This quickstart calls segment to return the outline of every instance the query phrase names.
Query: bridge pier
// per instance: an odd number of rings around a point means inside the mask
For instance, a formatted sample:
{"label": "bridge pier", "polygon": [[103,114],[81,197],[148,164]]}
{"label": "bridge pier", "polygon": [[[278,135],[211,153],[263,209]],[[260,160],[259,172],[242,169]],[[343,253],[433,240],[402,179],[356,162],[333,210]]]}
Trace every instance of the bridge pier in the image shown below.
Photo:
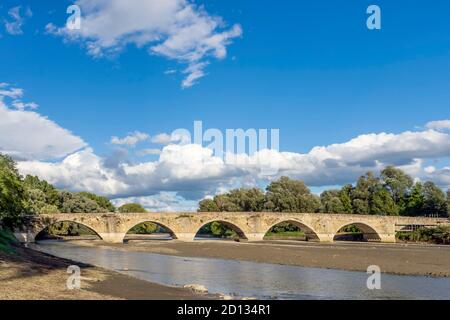
{"label": "bridge pier", "polygon": [[25,243],[23,244],[30,243],[34,243],[35,241],[35,237],[36,235],[34,233],[30,232],[17,231],[13,233],[15,237],[20,243]]}
{"label": "bridge pier", "polygon": [[125,237],[125,233],[99,233],[99,235],[103,241],[111,243],[123,243],[124,237]]}
{"label": "bridge pier", "polygon": [[245,235],[250,242],[257,241],[262,241],[265,235],[265,233],[246,233]]}
{"label": "bridge pier", "polygon": [[380,241],[384,243],[396,243],[396,239],[395,234],[380,234],[379,237],[380,237]]}
{"label": "bridge pier", "polygon": [[196,235],[196,233],[176,233],[175,235],[176,239],[185,242],[193,242]]}
{"label": "bridge pier", "polygon": [[319,242],[322,242],[329,243],[333,242],[334,236],[334,234],[322,233],[317,234],[317,235]]}

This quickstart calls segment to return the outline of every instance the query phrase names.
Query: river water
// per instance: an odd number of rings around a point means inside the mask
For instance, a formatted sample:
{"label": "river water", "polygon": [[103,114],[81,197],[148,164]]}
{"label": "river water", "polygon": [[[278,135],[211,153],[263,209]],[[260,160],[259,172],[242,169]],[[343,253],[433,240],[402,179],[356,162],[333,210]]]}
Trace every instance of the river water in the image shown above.
{"label": "river water", "polygon": [[82,246],[67,242],[44,241],[35,246],[37,249],[53,255],[117,271],[144,280],[164,285],[175,286],[183,286],[189,284],[197,284],[205,286],[212,293],[230,295],[238,298],[247,297],[253,297],[261,299],[450,299],[450,278],[435,278],[419,276],[402,276],[385,274],[381,274],[381,290],[369,290],[366,285],[368,274],[361,272],[299,267],[260,263],[207,258],[195,258],[179,257],[150,253],[126,251]]}

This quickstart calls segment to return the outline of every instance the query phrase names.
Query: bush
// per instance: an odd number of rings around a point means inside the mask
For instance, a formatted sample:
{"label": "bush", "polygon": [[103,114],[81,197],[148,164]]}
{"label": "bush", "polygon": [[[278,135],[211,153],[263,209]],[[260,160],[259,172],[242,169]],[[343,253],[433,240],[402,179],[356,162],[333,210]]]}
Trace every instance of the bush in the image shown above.
{"label": "bush", "polygon": [[396,236],[399,240],[405,241],[418,242],[425,242],[437,244],[450,244],[450,226],[446,226],[442,227],[441,226],[433,228],[421,228],[412,232],[398,232]]}

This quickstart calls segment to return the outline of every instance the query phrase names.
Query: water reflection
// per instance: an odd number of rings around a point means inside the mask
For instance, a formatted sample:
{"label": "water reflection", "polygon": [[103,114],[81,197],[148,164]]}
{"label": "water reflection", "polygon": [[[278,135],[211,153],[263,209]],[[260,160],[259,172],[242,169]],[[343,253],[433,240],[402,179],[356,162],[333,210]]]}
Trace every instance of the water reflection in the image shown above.
{"label": "water reflection", "polygon": [[367,274],[362,272],[306,268],[220,259],[190,258],[169,256],[150,253],[124,251],[92,247],[83,247],[73,243],[53,242],[43,242],[36,246],[41,250],[54,255],[118,271],[145,280],[165,285],[180,286],[193,283],[203,285],[212,293],[219,293],[241,297],[254,297],[264,299],[450,299],[450,278],[440,278],[382,275],[382,290],[368,290],[366,286]]}

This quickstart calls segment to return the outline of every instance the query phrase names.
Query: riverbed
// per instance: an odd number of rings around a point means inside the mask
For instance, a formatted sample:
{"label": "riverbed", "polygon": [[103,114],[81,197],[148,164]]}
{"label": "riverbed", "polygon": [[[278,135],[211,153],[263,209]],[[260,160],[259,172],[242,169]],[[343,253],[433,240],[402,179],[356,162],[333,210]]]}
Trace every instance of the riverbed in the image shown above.
{"label": "riverbed", "polygon": [[38,244],[36,248],[50,254],[64,258],[90,264],[112,270],[144,280],[167,286],[176,286],[180,287],[193,284],[206,287],[210,293],[220,294],[237,298],[251,297],[261,299],[450,299],[450,278],[441,278],[421,276],[406,276],[381,273],[381,289],[369,290],[367,286],[367,280],[369,276],[366,272],[304,267],[247,261],[214,258],[186,257],[131,250],[127,250],[125,245],[119,250],[102,246],[87,246],[71,242],[65,242],[45,241]]}

